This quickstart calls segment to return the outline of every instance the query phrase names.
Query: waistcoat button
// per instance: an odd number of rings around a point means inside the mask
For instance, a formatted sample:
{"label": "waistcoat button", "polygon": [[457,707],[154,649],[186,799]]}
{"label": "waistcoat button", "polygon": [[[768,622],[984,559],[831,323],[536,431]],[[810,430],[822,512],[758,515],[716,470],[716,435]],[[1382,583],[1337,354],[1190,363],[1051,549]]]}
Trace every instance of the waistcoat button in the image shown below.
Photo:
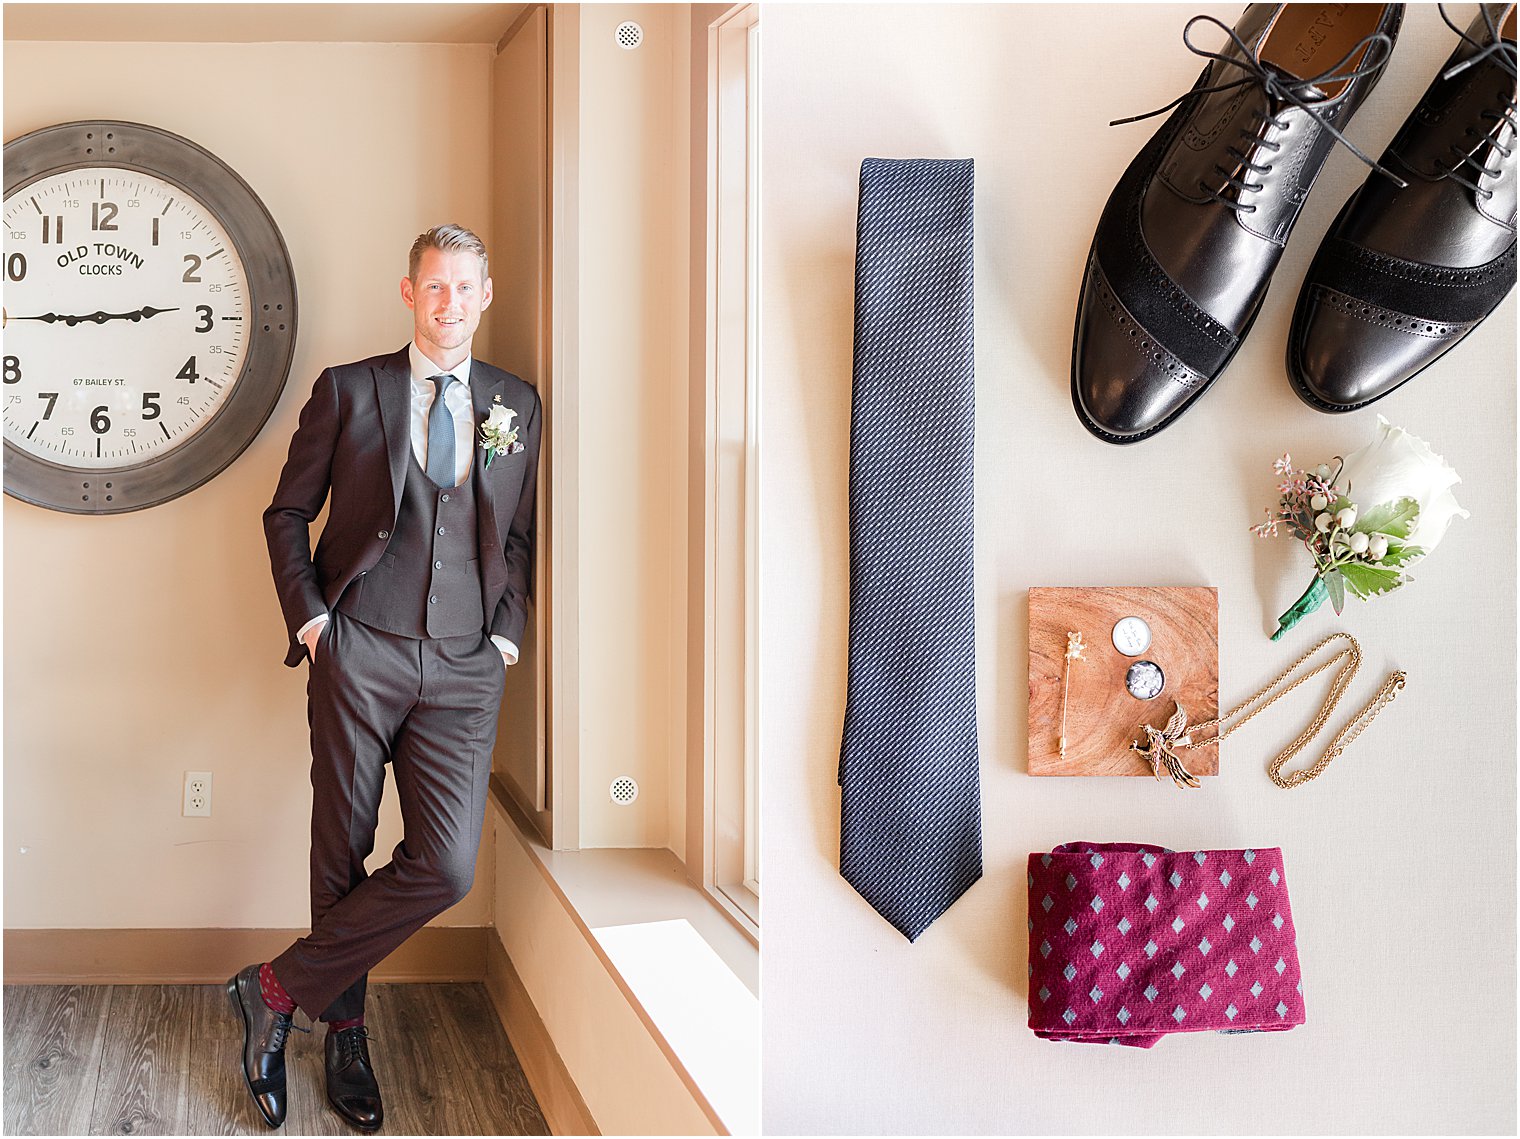
{"label": "waistcoat button", "polygon": [[389,531],[381,530],[378,534],[378,538],[382,540],[388,539],[389,535]]}

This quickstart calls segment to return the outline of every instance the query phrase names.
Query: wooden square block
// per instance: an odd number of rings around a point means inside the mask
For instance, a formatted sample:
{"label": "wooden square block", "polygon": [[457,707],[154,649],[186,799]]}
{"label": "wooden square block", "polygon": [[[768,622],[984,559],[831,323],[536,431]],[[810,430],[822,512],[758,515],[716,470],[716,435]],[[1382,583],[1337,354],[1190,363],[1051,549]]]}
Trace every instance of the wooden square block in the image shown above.
{"label": "wooden square block", "polygon": [[[1150,767],[1129,745],[1143,735],[1141,724],[1164,725],[1180,701],[1192,725],[1218,716],[1218,597],[1213,587],[1037,587],[1029,589],[1029,660],[1028,767],[1030,776],[1151,776]],[[1127,691],[1125,680],[1130,666],[1141,660],[1155,662],[1166,676],[1162,693],[1149,700],[1138,699]],[[1120,619],[1137,616],[1149,625],[1153,639],[1137,657],[1123,654],[1114,646],[1113,629]],[[1082,633],[1085,659],[1072,663],[1066,718],[1066,757],[1060,757],[1061,712],[1067,633]],[[1198,776],[1218,774],[1217,746],[1183,752],[1188,769]]]}

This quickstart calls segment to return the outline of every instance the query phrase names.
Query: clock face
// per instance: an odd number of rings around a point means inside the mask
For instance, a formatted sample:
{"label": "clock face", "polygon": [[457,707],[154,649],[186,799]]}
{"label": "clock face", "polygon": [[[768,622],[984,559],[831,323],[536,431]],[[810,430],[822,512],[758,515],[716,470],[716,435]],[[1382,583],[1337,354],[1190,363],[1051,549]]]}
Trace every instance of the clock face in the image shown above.
{"label": "clock face", "polygon": [[163,504],[214,478],[253,441],[277,404],[290,370],[297,330],[296,291],[290,256],[272,215],[243,177],[201,145],[155,126],[113,120],[85,120],[44,127],[4,143],[4,303],[3,384],[0,389],[5,494],[35,505],[76,514],[115,514]]}
{"label": "clock face", "polygon": [[210,210],[185,190],[151,174],[106,166],[87,166],[42,178],[6,198],[3,409],[5,442],[42,460],[102,473],[131,467],[180,448],[203,430],[223,407],[248,355],[249,277],[225,229]]}

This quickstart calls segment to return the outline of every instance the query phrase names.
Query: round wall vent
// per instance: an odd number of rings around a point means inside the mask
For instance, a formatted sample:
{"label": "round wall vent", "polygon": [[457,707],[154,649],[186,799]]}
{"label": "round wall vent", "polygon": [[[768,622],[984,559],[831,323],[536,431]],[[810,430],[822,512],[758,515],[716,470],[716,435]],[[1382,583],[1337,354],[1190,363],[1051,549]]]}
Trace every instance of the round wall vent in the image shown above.
{"label": "round wall vent", "polygon": [[631,804],[637,799],[639,792],[638,785],[632,777],[621,776],[614,779],[610,786],[610,797],[614,803],[625,806]]}
{"label": "round wall vent", "polygon": [[618,46],[626,50],[638,49],[643,40],[643,31],[641,25],[632,21],[626,21],[619,24],[615,30],[615,40]]}

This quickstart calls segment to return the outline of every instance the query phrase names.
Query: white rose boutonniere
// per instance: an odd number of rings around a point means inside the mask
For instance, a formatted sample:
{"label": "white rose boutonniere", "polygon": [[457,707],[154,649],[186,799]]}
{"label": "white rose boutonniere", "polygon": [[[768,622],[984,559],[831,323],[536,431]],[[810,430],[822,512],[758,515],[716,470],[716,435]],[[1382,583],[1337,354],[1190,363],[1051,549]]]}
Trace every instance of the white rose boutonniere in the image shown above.
{"label": "white rose boutonniere", "polygon": [[525,447],[519,440],[519,429],[512,424],[517,415],[516,411],[501,405],[497,396],[497,403],[492,406],[488,415],[479,430],[479,442],[486,452],[486,470],[497,455],[520,453]]}
{"label": "white rose boutonniere", "polygon": [[1284,532],[1305,545],[1315,563],[1313,580],[1303,596],[1280,617],[1274,641],[1329,599],[1338,615],[1343,610],[1346,592],[1364,600],[1390,592],[1412,580],[1407,569],[1430,554],[1442,540],[1452,519],[1469,517],[1451,492],[1460,479],[1455,471],[1423,441],[1380,417],[1373,441],[1340,461],[1335,469],[1324,463],[1313,469],[1296,469],[1287,454],[1273,466],[1282,477],[1278,509],[1268,511],[1268,520],[1253,529],[1264,537]]}

